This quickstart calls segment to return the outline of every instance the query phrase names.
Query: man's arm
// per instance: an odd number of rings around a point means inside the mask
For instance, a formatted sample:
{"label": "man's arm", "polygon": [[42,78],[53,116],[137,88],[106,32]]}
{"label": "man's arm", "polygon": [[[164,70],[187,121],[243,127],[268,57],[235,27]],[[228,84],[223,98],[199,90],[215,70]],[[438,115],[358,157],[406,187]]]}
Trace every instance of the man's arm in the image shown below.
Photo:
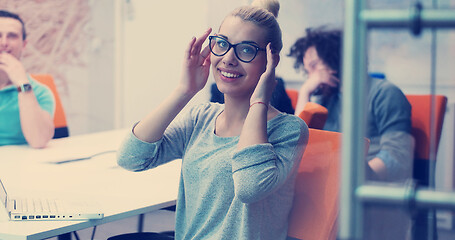
{"label": "man's arm", "polygon": [[[20,117],[22,131],[25,138],[29,145],[34,148],[44,148],[46,145],[53,136],[54,132],[54,126],[52,116],[47,112],[41,108],[35,95],[32,88],[31,90],[18,92],[18,102]],[[22,85],[30,83],[24,68],[21,62],[17,58],[10,54],[3,52],[2,55],[2,64],[0,64],[0,70],[3,70],[8,76],[13,85],[20,88]]]}
{"label": "man's arm", "polygon": [[296,108],[294,114],[298,116],[303,110],[305,106],[310,100],[311,95],[315,92],[321,87],[325,86],[330,87],[336,87],[340,84],[340,80],[333,75],[334,71],[332,70],[324,64],[320,63],[322,64],[318,64],[317,69],[310,73],[308,73],[308,78],[302,85],[299,91],[297,105],[296,103]]}
{"label": "man's arm", "polygon": [[21,126],[23,134],[26,140],[31,147],[36,148],[42,148],[46,146],[50,139],[52,139],[54,132],[54,127],[53,120],[50,114],[41,108],[39,104],[35,95],[32,90],[27,92],[18,92],[18,102],[20,116]]}
{"label": "man's arm", "polygon": [[376,92],[372,97],[373,101],[369,107],[377,129],[380,134],[379,139],[379,152],[367,163],[379,179],[388,180],[393,180],[410,177],[412,174],[412,166],[414,147],[414,139],[410,133],[411,129],[411,107],[405,96],[398,87],[388,82],[380,82],[380,85],[374,85],[374,91]]}

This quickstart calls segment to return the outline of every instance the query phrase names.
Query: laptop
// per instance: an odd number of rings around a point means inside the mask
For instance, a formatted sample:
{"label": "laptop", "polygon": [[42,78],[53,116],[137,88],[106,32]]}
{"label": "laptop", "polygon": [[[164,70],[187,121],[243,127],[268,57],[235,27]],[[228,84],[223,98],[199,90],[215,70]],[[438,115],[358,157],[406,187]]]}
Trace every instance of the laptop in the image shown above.
{"label": "laptop", "polygon": [[36,220],[40,221],[47,220],[78,220],[101,219],[104,217],[104,213],[100,211],[99,205],[90,204],[83,202],[76,202],[64,199],[65,201],[57,199],[31,198],[10,198],[3,183],[0,178],[0,199],[6,210],[9,216],[10,220],[18,221],[29,220]]}

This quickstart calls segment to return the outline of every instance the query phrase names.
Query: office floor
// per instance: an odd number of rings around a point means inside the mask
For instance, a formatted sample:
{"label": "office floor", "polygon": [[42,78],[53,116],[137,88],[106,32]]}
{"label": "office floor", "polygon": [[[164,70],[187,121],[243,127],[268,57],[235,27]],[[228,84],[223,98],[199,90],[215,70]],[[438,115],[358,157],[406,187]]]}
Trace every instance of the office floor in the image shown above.
{"label": "office floor", "polygon": [[[96,228],[94,240],[106,240],[108,237],[120,234],[131,232],[137,232],[138,217],[133,217],[125,219],[114,222],[101,225]],[[175,223],[174,218],[175,216],[173,212],[163,210],[156,212],[145,214],[144,221],[144,231],[159,232],[172,230]],[[455,239],[455,230],[448,230],[438,229],[438,240],[451,240]],[[80,240],[90,240],[93,232],[93,228],[77,231]],[[57,240],[56,236],[55,238],[50,238],[47,240]],[[72,239],[76,239],[73,234]]]}

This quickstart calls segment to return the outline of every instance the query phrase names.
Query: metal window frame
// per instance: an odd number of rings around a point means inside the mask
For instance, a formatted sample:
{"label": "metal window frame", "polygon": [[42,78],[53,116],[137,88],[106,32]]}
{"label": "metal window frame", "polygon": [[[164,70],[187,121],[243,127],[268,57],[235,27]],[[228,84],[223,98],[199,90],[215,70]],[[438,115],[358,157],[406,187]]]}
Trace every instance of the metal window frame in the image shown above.
{"label": "metal window frame", "polygon": [[[455,10],[439,9],[398,10],[378,10],[366,9],[366,0],[345,0],[345,18],[343,48],[343,52],[348,54],[343,54],[343,91],[342,106],[343,110],[342,123],[343,138],[341,180],[340,210],[338,239],[347,240],[362,239],[362,204],[367,203],[378,203],[417,209],[423,208],[455,210],[455,192],[440,192],[430,189],[420,189],[411,184],[401,187],[363,185],[364,167],[364,155],[363,136],[365,136],[365,118],[366,108],[365,104],[367,67],[366,62],[366,43],[368,30],[374,28],[410,28],[414,33],[418,32],[423,28],[455,28]],[[434,90],[434,83],[432,79],[432,87]]]}

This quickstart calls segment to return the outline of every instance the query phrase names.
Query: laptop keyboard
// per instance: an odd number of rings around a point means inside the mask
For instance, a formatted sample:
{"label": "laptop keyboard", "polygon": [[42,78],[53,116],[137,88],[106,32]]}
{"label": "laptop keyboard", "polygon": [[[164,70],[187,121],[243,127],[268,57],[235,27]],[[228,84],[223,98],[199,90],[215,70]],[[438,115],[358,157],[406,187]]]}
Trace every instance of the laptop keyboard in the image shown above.
{"label": "laptop keyboard", "polygon": [[15,208],[17,211],[26,212],[39,212],[43,213],[50,212],[56,212],[59,210],[57,207],[56,201],[47,199],[16,199],[18,200],[14,200],[15,204]]}

